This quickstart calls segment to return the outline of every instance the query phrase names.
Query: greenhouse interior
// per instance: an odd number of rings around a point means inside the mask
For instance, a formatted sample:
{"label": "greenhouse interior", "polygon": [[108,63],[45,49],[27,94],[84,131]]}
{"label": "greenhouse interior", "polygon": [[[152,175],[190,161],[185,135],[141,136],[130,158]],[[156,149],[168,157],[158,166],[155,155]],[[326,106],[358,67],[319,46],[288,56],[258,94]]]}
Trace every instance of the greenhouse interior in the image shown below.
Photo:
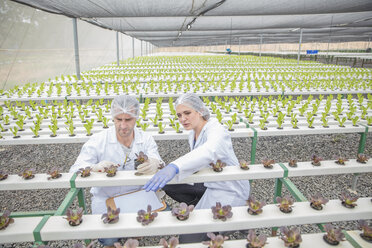
{"label": "greenhouse interior", "polygon": [[368,0],[261,0],[182,0],[176,1],[106,0],[2,0],[0,4],[0,204],[0,248],[95,247],[200,248],[363,247],[372,247],[372,2]]}

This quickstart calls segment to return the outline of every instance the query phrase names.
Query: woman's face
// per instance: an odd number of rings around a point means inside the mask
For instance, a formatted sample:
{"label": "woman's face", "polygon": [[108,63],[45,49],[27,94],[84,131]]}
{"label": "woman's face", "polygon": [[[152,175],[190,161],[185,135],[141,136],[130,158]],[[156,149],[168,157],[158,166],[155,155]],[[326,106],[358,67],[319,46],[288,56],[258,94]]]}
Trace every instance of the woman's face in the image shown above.
{"label": "woman's face", "polygon": [[202,125],[203,125],[203,117],[195,110],[189,107],[182,104],[181,104],[176,107],[176,111],[179,121],[183,126],[186,130],[196,129],[198,127]]}

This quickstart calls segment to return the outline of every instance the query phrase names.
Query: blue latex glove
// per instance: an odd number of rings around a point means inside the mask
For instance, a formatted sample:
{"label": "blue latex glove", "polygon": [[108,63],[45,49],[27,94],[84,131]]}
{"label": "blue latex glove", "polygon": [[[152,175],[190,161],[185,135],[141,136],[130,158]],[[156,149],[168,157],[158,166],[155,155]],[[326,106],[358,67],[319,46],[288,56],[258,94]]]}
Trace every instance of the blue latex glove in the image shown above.
{"label": "blue latex glove", "polygon": [[167,183],[174,178],[179,171],[179,168],[174,164],[168,164],[168,165],[156,173],[143,187],[146,191],[147,192],[151,190],[156,192],[159,188],[163,188],[166,184]]}

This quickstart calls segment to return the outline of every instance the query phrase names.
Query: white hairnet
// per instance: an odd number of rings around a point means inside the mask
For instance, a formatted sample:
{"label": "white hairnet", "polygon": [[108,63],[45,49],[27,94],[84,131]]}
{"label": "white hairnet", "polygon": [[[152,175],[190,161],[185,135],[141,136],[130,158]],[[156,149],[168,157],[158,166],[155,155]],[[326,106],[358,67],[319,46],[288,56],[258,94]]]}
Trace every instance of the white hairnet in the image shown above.
{"label": "white hairnet", "polygon": [[130,115],[136,118],[138,118],[139,114],[139,104],[138,100],[134,97],[129,95],[119,95],[121,96],[116,96],[113,100],[111,106],[111,112],[112,118],[113,118],[119,114],[125,113]]}
{"label": "white hairnet", "polygon": [[176,107],[181,104],[184,105],[185,105],[195,110],[200,113],[205,120],[208,120],[210,117],[210,113],[208,109],[202,101],[196,94],[192,93],[187,93],[182,95],[177,99],[176,103]]}

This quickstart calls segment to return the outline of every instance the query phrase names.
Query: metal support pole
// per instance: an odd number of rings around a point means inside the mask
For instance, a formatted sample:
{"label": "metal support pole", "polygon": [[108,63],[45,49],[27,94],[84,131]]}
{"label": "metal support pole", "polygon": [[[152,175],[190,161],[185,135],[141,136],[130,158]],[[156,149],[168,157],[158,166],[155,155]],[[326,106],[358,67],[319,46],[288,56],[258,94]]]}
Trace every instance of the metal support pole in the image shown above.
{"label": "metal support pole", "polygon": [[239,57],[240,55],[240,47],[241,43],[240,42],[240,37],[239,40]]}
{"label": "metal support pole", "polygon": [[297,64],[299,64],[300,58],[301,47],[302,39],[302,33],[303,31],[301,27],[300,31],[300,35],[299,44],[298,56],[297,60],[298,60]]}
{"label": "metal support pole", "polygon": [[132,37],[132,58],[136,57],[134,55],[134,37]]}
{"label": "metal support pole", "polygon": [[259,57],[261,57],[261,49],[263,38],[262,34],[261,36],[260,34],[260,40],[259,53]]}
{"label": "metal support pole", "polygon": [[141,39],[141,56],[143,56],[143,41]]}
{"label": "metal support pole", "polygon": [[77,22],[76,18],[72,18],[73,22],[73,28],[74,42],[75,60],[76,74],[79,81],[81,79],[80,74],[80,69],[79,54],[78,39],[77,26]]}
{"label": "metal support pole", "polygon": [[117,53],[117,66],[121,65],[120,64],[119,59],[119,32],[116,32],[116,39],[117,47],[116,45]]}

